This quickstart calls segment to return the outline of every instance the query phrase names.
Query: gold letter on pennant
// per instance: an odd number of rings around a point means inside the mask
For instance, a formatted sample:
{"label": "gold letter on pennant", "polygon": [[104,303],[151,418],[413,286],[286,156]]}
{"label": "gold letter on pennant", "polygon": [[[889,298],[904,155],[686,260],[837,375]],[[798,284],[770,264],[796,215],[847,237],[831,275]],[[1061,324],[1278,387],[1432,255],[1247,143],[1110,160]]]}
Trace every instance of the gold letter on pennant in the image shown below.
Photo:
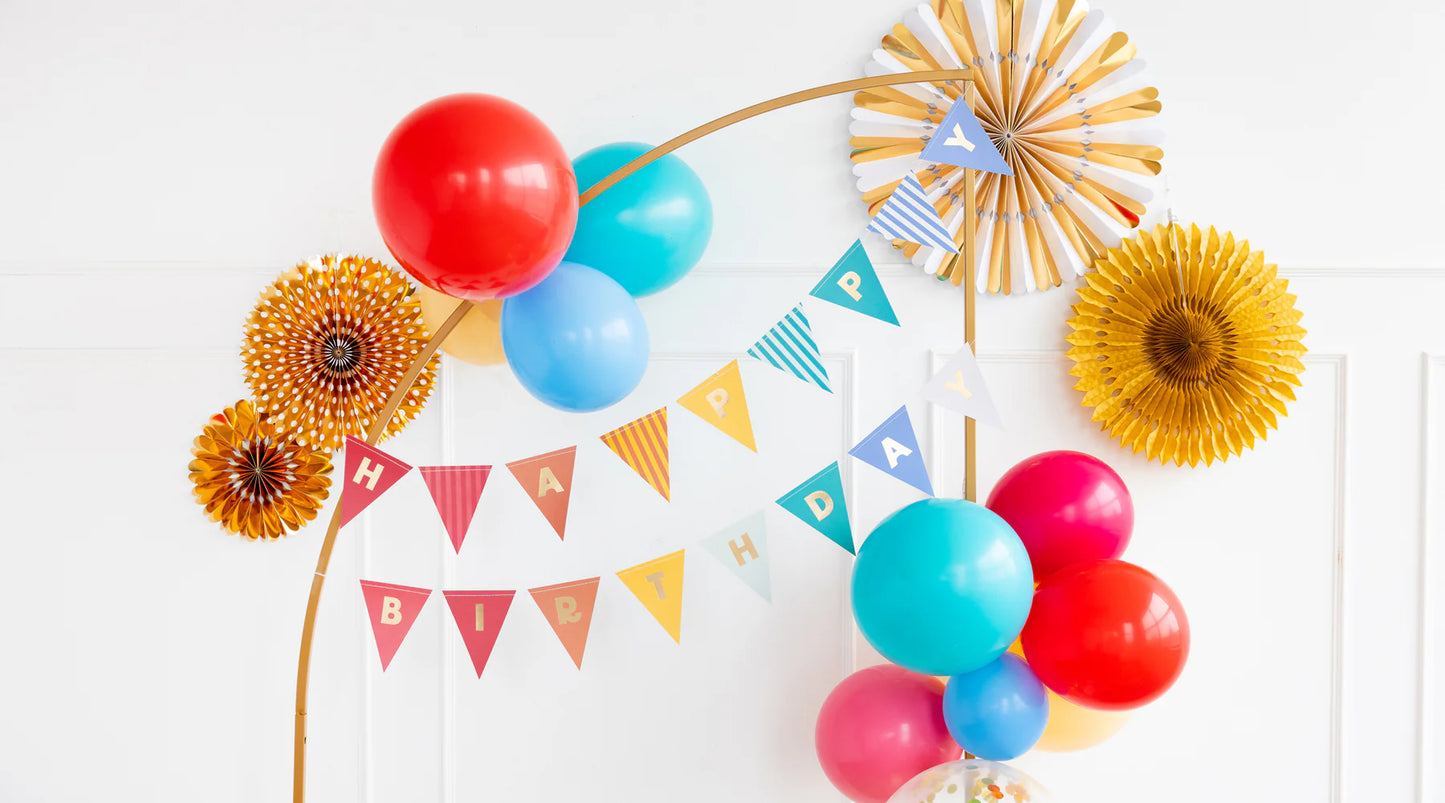
{"label": "gold letter on pennant", "polygon": [[353,483],[365,485],[368,490],[375,490],[376,484],[386,467],[382,464],[372,464],[369,458],[362,457],[357,470],[352,479]]}
{"label": "gold letter on pennant", "polygon": [[832,498],[827,492],[819,490],[812,493],[805,497],[805,501],[817,520],[821,521],[830,515],[834,507]]}
{"label": "gold letter on pennant", "polygon": [[396,625],[400,623],[401,619],[401,603],[398,598],[390,596],[384,596],[382,603],[382,611],[380,619],[380,624],[391,625]]}
{"label": "gold letter on pennant", "polygon": [[561,625],[573,623],[580,621],[582,617],[578,610],[577,600],[571,596],[558,596],[555,601],[557,623]]}
{"label": "gold letter on pennant", "polygon": [[838,279],[837,286],[840,288],[856,302],[861,301],[862,297],[860,292],[861,282],[861,277],[857,272],[851,271],[847,271]]}
{"label": "gold letter on pennant", "polygon": [[738,566],[744,566],[747,559],[744,555],[750,555],[751,559],[757,560],[760,556],[748,533],[743,533],[741,543],[737,541],[729,541],[728,545]]}
{"label": "gold letter on pennant", "polygon": [[539,483],[536,497],[540,498],[544,496],[549,492],[564,493],[565,489],[550,468],[545,466],[540,469],[539,476]]}

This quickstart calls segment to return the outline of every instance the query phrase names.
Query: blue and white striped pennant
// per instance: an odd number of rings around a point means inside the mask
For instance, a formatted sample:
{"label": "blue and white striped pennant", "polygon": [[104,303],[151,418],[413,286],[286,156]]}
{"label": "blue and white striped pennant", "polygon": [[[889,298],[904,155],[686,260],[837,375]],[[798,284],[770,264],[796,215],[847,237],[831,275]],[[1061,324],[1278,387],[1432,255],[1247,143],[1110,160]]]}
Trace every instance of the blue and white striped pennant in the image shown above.
{"label": "blue and white striped pennant", "polygon": [[769,363],[778,369],[792,374],[799,379],[817,386],[831,394],[827,373],[821,361],[819,349],[812,336],[809,322],[800,306],[795,306],[786,316],[777,323],[747,351],[749,356]]}
{"label": "blue and white striped pennant", "polygon": [[888,200],[871,221],[867,229],[890,239],[899,239],[931,247],[941,248],[951,253],[959,252],[939,215],[927,198],[924,190],[916,175],[910,172],[900,183]]}

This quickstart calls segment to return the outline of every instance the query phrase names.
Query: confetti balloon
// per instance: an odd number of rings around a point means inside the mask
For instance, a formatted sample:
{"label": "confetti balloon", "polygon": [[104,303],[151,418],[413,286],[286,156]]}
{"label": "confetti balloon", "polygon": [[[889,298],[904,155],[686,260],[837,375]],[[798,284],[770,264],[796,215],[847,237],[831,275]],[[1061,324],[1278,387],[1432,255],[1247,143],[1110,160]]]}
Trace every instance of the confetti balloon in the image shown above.
{"label": "confetti balloon", "polygon": [[921,773],[895,792],[887,803],[973,803],[977,802],[998,803],[1049,803],[1052,799],[1047,789],[1028,775],[1005,764],[979,759],[963,759],[934,767]]}

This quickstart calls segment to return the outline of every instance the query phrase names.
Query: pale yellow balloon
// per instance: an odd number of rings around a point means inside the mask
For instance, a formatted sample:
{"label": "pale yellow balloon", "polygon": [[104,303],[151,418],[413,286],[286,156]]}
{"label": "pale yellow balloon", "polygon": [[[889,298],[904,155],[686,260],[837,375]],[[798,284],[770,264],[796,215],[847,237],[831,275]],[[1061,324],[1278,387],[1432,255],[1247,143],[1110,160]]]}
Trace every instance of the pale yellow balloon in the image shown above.
{"label": "pale yellow balloon", "polygon": [[[440,346],[442,351],[455,358],[476,365],[495,365],[505,362],[499,326],[502,301],[493,299],[474,304],[461,321]],[[455,308],[459,300],[418,284],[418,295],[423,319],[429,331],[435,333]]]}
{"label": "pale yellow balloon", "polygon": [[1057,753],[1080,751],[1098,745],[1110,738],[1122,728],[1129,718],[1129,711],[1109,711],[1087,708],[1071,702],[1051,691],[1047,691],[1049,706],[1049,715],[1044,732],[1034,749]]}

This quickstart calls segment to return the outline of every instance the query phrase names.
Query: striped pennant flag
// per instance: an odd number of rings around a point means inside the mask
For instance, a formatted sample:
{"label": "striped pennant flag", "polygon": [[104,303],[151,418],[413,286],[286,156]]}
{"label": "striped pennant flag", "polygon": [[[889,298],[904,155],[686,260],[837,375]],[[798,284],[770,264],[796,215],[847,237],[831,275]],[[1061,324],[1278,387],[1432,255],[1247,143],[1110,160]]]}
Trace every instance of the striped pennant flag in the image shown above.
{"label": "striped pennant flag", "polygon": [[424,466],[419,469],[441,517],[446,531],[455,550],[458,554],[469,529],[491,469],[490,465],[473,465],[469,466]]}
{"label": "striped pennant flag", "polygon": [[813,384],[830,393],[827,373],[821,361],[819,349],[812,336],[809,322],[800,305],[795,307],[748,350],[747,355],[769,363],[778,369],[792,374],[800,380]]}
{"label": "striped pennant flag", "polygon": [[619,457],[666,499],[670,500],[667,408],[663,407],[604,435],[600,439]]}
{"label": "striped pennant flag", "polygon": [[939,215],[927,198],[924,190],[916,175],[910,172],[902,181],[869,224],[867,229],[890,239],[898,239],[927,246],[941,248],[951,253],[959,252]]}

